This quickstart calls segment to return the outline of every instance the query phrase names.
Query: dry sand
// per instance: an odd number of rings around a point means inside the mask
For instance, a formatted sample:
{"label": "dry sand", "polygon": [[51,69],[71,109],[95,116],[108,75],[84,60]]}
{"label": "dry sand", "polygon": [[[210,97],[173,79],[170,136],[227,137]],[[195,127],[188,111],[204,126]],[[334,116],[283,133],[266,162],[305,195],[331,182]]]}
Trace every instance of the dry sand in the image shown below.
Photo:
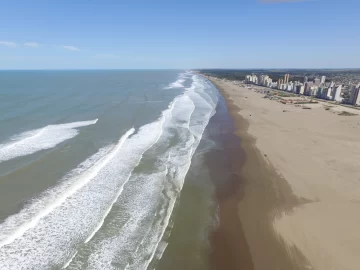
{"label": "dry sand", "polygon": [[237,85],[232,82],[210,78],[213,83],[224,93],[231,113],[237,125],[237,133],[242,140],[242,145],[247,155],[247,161],[243,169],[243,176],[246,180],[244,195],[239,205],[239,214],[250,250],[255,269],[305,269],[328,270],[334,269],[351,270],[360,270],[360,116],[339,116],[338,113],[345,110],[360,115],[360,111],[339,106],[332,107],[326,111],[324,107],[325,103],[311,105],[312,109],[307,110],[291,105],[286,105],[273,100],[265,99],[264,95]]}

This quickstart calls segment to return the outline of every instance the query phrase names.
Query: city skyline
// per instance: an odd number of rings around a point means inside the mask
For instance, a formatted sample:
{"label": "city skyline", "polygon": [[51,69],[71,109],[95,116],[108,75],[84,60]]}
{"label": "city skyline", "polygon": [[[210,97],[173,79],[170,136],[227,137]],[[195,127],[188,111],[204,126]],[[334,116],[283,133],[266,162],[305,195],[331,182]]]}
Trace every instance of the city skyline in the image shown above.
{"label": "city skyline", "polygon": [[337,83],[332,80],[330,82],[326,82],[326,76],[322,75],[321,77],[315,76],[312,81],[309,81],[307,76],[304,76],[302,82],[298,80],[293,81],[289,81],[290,74],[286,73],[283,77],[275,81],[268,75],[264,74],[258,75],[254,74],[246,75],[244,83],[263,86],[274,89],[291,92],[298,95],[302,95],[314,97],[321,99],[330,100],[339,103],[350,104],[356,106],[360,105],[360,81],[355,84],[351,83]]}

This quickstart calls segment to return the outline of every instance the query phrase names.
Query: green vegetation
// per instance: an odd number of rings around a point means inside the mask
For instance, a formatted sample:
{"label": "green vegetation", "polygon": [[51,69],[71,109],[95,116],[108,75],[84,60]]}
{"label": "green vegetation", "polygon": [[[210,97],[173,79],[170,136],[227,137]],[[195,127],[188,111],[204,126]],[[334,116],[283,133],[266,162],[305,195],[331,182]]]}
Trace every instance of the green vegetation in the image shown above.
{"label": "green vegetation", "polygon": [[335,107],[334,106],[326,105],[324,107],[325,110],[330,110],[331,107]]}
{"label": "green vegetation", "polygon": [[316,101],[299,101],[295,102],[295,104],[315,104],[319,102]]}
{"label": "green vegetation", "polygon": [[294,94],[282,92],[277,92],[277,96],[282,97],[296,97],[296,95]]}
{"label": "green vegetation", "polygon": [[198,71],[204,74],[217,77],[222,79],[222,78],[230,80],[244,80],[246,75],[253,74],[259,75],[264,74],[269,75],[273,80],[273,82],[277,82],[279,79],[283,79],[285,74],[290,74],[289,80],[294,81],[298,81],[303,82],[305,76],[307,76],[309,81],[313,80],[317,77],[326,76],[326,82],[330,82],[333,77],[345,75],[347,76],[352,75],[356,76],[360,74],[360,69],[337,69],[339,70],[331,69],[268,69],[204,69]]}
{"label": "green vegetation", "polygon": [[351,112],[349,112],[343,111],[337,115],[342,116],[355,116],[359,114],[349,113]]}
{"label": "green vegetation", "polygon": [[248,70],[221,70],[215,69],[213,70],[200,70],[200,72],[206,75],[213,76],[217,77],[221,79],[235,80],[239,80],[240,81],[245,80],[246,75],[248,75],[252,73],[254,71]]}

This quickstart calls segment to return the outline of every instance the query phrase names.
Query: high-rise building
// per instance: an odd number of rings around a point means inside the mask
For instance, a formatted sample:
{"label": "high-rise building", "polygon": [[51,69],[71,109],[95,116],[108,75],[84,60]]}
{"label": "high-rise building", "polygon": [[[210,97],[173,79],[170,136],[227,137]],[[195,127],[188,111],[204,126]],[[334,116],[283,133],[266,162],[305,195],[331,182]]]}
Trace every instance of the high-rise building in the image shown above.
{"label": "high-rise building", "polygon": [[358,87],[357,89],[356,87],[357,94],[356,99],[354,101],[354,105],[360,105],[360,87]]}
{"label": "high-rise building", "polygon": [[328,96],[329,91],[331,95],[331,88],[326,88],[324,89],[323,90],[321,96],[321,98],[325,99],[329,99]]}
{"label": "high-rise building", "polygon": [[326,80],[326,76],[322,76],[321,79],[321,84],[325,84]]}
{"label": "high-rise building", "polygon": [[326,99],[333,99],[333,91],[334,93],[333,89],[335,88],[328,88],[327,94],[326,95]]}
{"label": "high-rise building", "polygon": [[318,90],[319,87],[318,87],[315,85],[311,87],[310,91],[311,91],[310,95],[313,96],[317,96]]}
{"label": "high-rise building", "polygon": [[314,80],[314,84],[317,86],[320,86],[321,80],[319,78],[315,78]]}
{"label": "high-rise building", "polygon": [[300,87],[299,94],[304,95],[305,87],[306,86],[302,85]]}
{"label": "high-rise building", "polygon": [[325,89],[321,88],[323,87],[318,87],[316,94],[316,95],[317,98],[321,98],[322,97],[322,93],[323,93]]}
{"label": "high-rise building", "polygon": [[340,102],[344,99],[341,97],[342,85],[340,85],[336,87],[335,90],[334,97],[333,95],[334,101]]}
{"label": "high-rise building", "polygon": [[288,84],[289,82],[289,74],[285,74],[284,79],[284,84]]}
{"label": "high-rise building", "polygon": [[312,95],[311,87],[313,86],[313,82],[306,82],[305,85],[304,94],[307,95]]}
{"label": "high-rise building", "polygon": [[351,90],[350,100],[349,100],[351,104],[356,105],[360,105],[360,87],[358,87],[354,85]]}
{"label": "high-rise building", "polygon": [[259,84],[264,86],[268,86],[268,82],[270,79],[271,78],[267,75],[261,75]]}
{"label": "high-rise building", "polygon": [[304,83],[308,82],[308,77],[306,75],[304,78]]}

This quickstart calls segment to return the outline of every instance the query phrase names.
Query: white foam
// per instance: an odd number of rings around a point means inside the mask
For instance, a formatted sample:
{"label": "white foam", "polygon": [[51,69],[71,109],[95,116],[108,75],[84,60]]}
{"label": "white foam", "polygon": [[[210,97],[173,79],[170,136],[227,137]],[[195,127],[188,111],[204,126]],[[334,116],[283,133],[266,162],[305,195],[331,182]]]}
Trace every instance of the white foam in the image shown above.
{"label": "white foam", "polygon": [[134,133],[135,130],[132,127],[119,141],[119,142],[112,152],[109,154],[98,164],[84,173],[78,180],[63,193],[57,198],[48,204],[45,208],[40,211],[35,215],[28,221],[22,224],[15,229],[11,234],[7,236],[4,240],[0,241],[0,248],[11,243],[16,239],[20,237],[28,230],[36,226],[40,220],[46,216],[50,213],[56,208],[63,204],[67,198],[71,196],[80,189],[87,184],[90,180],[96,176],[99,172],[114,156],[120,149],[127,138]]}
{"label": "white foam", "polygon": [[164,89],[181,88],[185,87],[184,86],[183,83],[186,81],[183,79],[178,79],[178,80],[170,84],[169,85],[169,86]]}
{"label": "white foam", "polygon": [[29,131],[13,136],[10,141],[6,143],[0,144],[0,163],[11,159],[32,154],[42,150],[53,148],[60,143],[66,140],[70,139],[74,137],[79,133],[77,129],[78,128],[95,124],[99,120],[97,119],[94,120],[69,123],[66,124],[50,125],[43,128]]}
{"label": "white foam", "polygon": [[[133,171],[131,171],[129,177],[123,183],[116,194],[113,200],[108,208],[105,212],[99,223],[96,227],[95,229],[85,241],[85,243],[89,242],[94,236],[99,229],[101,228],[104,223],[105,219],[110,212],[113,206],[118,199],[121,194],[123,190],[124,186],[129,180]],[[149,145],[148,149],[152,147],[153,145],[157,143],[160,138],[163,131],[163,126],[165,119],[165,113],[163,113],[163,114],[160,121],[160,131],[158,136],[156,140],[150,145]],[[135,167],[138,166],[142,158],[144,153],[147,149],[142,153],[141,154],[139,160]],[[169,114],[172,110],[173,106],[171,105],[169,108],[168,112]]]}
{"label": "white foam", "polygon": [[[191,117],[189,120],[189,130],[193,136],[194,140],[192,144],[188,149],[187,155],[183,156],[181,159],[171,161],[173,162],[171,167],[174,172],[174,175],[178,175],[174,179],[177,184],[180,193],[184,183],[184,180],[189,169],[190,168],[192,156],[194,155],[195,151],[199,144],[206,127],[210,119],[214,114],[216,107],[217,99],[210,104],[213,106],[205,107],[203,105],[205,101],[208,104],[208,101],[203,100],[199,99],[191,99],[192,103],[195,105],[196,109],[192,112]],[[161,235],[158,240],[154,249],[153,247],[153,252],[148,260],[147,260],[143,269],[147,269],[157,252],[157,259],[160,259],[166,248],[167,243],[163,243],[161,246],[161,241],[164,235],[166,229],[169,223],[171,215],[173,211],[176,200],[175,197],[170,203],[168,209],[169,214],[164,217],[165,223],[166,224],[162,229]],[[202,86],[206,83],[201,77],[195,75],[193,78],[193,83],[191,87],[187,90],[186,94],[190,97],[193,90],[198,90],[202,91],[206,88]],[[200,115],[201,119],[197,119],[197,114],[200,114],[197,110],[201,110]],[[135,269],[140,269],[138,268],[132,268]]]}
{"label": "white foam", "polygon": [[183,82],[184,83],[188,77],[186,73],[182,73],[180,74],[179,75],[177,81],[174,82],[169,84],[169,86],[164,88],[165,89],[180,88],[184,88]]}
{"label": "white foam", "polygon": [[[65,190],[67,195],[60,194],[60,199],[55,200],[55,208],[53,204],[47,205],[34,215],[26,214],[22,216],[31,216],[31,220],[23,225],[17,226],[15,230],[9,230],[10,225],[19,225],[9,221],[0,225],[0,230],[5,232],[0,250],[0,265],[4,265],[8,269],[50,268],[55,262],[63,265],[69,260],[79,243],[92,240],[102,225],[114,202],[121,193],[124,185],[128,180],[133,170],[139,163],[144,152],[157,142],[162,133],[162,126],[165,114],[159,120],[144,126],[135,134],[133,129],[126,133],[115,147],[93,165],[78,176],[82,185],[76,182],[76,187],[72,186]],[[19,220],[16,216],[8,219]],[[170,114],[170,107],[166,113]]]}
{"label": "white foam", "polygon": [[[187,91],[185,94],[190,97],[191,102],[195,105],[196,109],[191,112],[191,116],[189,119],[189,130],[193,137],[187,141],[191,143],[185,143],[184,149],[180,147],[171,150],[171,155],[178,158],[170,160],[168,166],[174,177],[173,181],[177,188],[177,194],[179,194],[183,186],[185,177],[190,167],[192,158],[198,145],[199,145],[202,135],[210,119],[214,112],[216,104],[215,102],[209,104],[207,101],[198,96],[194,95],[193,90],[201,91],[206,88],[203,87],[203,83],[200,77],[196,76],[193,76],[193,84]],[[165,243],[161,243],[167,227],[176,202],[177,196],[172,196],[170,199],[166,214],[163,218],[164,224],[161,228],[156,243],[152,248],[152,252],[149,258],[144,257],[144,260],[139,264],[132,265],[129,269],[147,269],[157,252],[157,259],[161,258],[162,255],[166,248],[167,244]],[[183,114],[183,113],[178,114],[178,118],[173,112],[173,119],[175,122],[179,120]],[[186,154],[182,156],[176,155],[180,151],[185,149],[187,149]],[[206,106],[210,104],[214,106]]]}
{"label": "white foam", "polygon": [[[202,92],[206,90],[201,81],[193,78],[193,86],[186,90],[184,94],[176,97],[158,120],[142,127],[135,133],[133,129],[129,130],[116,145],[107,147],[83,163],[63,180],[63,184],[50,190],[19,213],[7,219],[0,227],[0,241],[7,244],[0,246],[0,265],[5,269],[45,269],[67,267],[71,269],[113,269],[116,262],[116,268],[143,269],[149,266],[152,260],[160,258],[166,247],[166,232],[170,222],[171,216],[184,183],[185,177],[190,167],[192,157],[199,143],[205,128],[214,110],[213,103],[207,101]],[[134,170],[143,160],[147,160],[145,164],[154,164],[154,171],[146,173]]]}
{"label": "white foam", "polygon": [[46,211],[47,206],[53,207],[54,203],[62,196],[66,196],[67,192],[72,189],[77,185],[82,176],[110,152],[113,147],[108,146],[101,149],[82,163],[75,169],[69,173],[64,177],[59,185],[46,191],[37,198],[34,199],[17,214],[9,217],[2,223],[0,225],[0,248],[10,242],[17,238],[17,235],[21,235],[36,220],[38,220],[38,215],[45,215],[40,211]]}
{"label": "white foam", "polygon": [[[192,157],[200,141],[205,128],[215,108],[199,94],[194,91],[199,89],[194,86],[182,95],[176,98],[172,104],[171,117],[167,118],[164,124],[164,131],[159,141],[159,147],[168,145],[168,149],[162,154],[157,156],[156,161],[160,170],[151,174],[134,174],[124,188],[125,197],[120,197],[120,201],[116,202],[122,210],[122,214],[132,216],[121,229],[118,235],[109,238],[105,237],[94,245],[88,263],[89,269],[114,269],[113,263],[116,262],[117,268],[132,269],[146,269],[154,258],[160,258],[166,247],[162,240],[169,225],[171,216],[184,183],[185,177],[190,167]],[[172,146],[173,138],[178,138],[178,143]],[[104,229],[111,231],[111,222]],[[156,209],[159,205],[163,205],[161,210]],[[113,226],[120,226],[114,221]],[[194,83],[201,83],[201,80]]]}
{"label": "white foam", "polygon": [[70,264],[77,254],[79,252],[76,251],[73,256],[69,259],[69,261],[65,263],[65,264],[62,268],[62,269],[66,269]]}

